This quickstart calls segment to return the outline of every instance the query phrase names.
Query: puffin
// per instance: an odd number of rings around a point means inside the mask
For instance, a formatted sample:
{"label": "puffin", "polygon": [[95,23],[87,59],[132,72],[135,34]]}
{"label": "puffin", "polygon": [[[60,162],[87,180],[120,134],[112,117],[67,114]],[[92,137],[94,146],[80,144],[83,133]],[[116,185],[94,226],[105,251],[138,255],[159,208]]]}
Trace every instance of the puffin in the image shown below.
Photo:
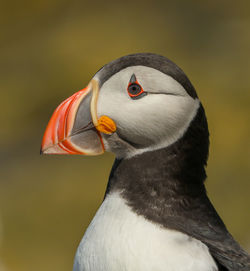
{"label": "puffin", "polygon": [[105,65],[94,75],[87,87],[77,92],[60,104],[54,112],[48,124],[43,137],[41,149],[41,154],[64,154],[99,155],[107,151],[115,154],[115,160],[109,178],[103,201],[86,231],[80,243],[75,256],[73,271],[245,271],[250,270],[250,257],[233,238],[208,198],[204,182],[206,178],[206,169],[209,147],[209,132],[205,112],[194,87],[181,68],[164,56],[151,53],[138,53],[124,56]]}

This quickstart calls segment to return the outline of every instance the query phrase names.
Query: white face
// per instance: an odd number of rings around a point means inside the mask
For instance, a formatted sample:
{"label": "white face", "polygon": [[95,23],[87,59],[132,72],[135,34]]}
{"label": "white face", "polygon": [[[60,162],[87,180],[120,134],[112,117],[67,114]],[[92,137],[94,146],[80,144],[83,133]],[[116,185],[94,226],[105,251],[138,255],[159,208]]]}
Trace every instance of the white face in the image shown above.
{"label": "white face", "polygon": [[[165,147],[177,141],[185,132],[196,113],[200,103],[198,99],[193,99],[178,82],[171,77],[155,69],[144,66],[131,66],[120,71],[109,78],[103,85],[100,90],[97,107],[97,113],[98,117],[105,115],[114,120],[117,126],[117,131],[111,135],[104,135],[104,142],[106,150],[114,152],[118,158],[129,157],[147,151]],[[135,74],[137,80],[147,95],[137,99],[132,99],[127,92],[128,85],[133,74]],[[98,72],[94,78],[98,80]]]}

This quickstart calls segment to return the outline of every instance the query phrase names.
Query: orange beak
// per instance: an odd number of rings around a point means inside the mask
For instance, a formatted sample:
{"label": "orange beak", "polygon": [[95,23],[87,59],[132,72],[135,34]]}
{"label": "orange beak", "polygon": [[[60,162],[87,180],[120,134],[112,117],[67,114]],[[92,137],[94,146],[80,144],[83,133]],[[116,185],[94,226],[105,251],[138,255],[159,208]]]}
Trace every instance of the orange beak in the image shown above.
{"label": "orange beak", "polygon": [[73,154],[96,155],[104,153],[104,147],[101,134],[98,130],[97,108],[97,101],[99,90],[99,86],[96,80],[92,79],[89,85],[84,89],[79,91],[67,99],[59,105],[53,114],[49,122],[44,134],[41,147],[41,153],[48,154]]}

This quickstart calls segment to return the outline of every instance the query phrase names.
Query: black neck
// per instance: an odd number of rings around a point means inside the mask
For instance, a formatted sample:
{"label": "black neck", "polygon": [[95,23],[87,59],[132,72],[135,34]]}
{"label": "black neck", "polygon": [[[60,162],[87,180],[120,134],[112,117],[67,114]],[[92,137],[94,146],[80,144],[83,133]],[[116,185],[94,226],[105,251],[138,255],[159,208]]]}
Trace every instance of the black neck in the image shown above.
{"label": "black neck", "polygon": [[[190,125],[184,136],[174,144],[166,148],[142,154],[126,160],[116,160],[113,166],[110,176],[106,194],[118,191],[135,213],[142,216],[148,220],[164,227],[182,232],[199,240],[207,245],[212,254],[219,263],[219,270],[247,270],[249,263],[249,257],[232,238],[216,211],[207,197],[204,182],[206,175],[205,168],[208,155],[209,139],[207,124],[203,108],[201,106],[195,118]],[[223,266],[231,267],[227,269]],[[246,269],[241,268],[246,265]],[[236,260],[235,255],[239,258]]]}
{"label": "black neck", "polygon": [[129,159],[115,160],[110,176],[106,194],[115,191],[120,191],[127,202],[136,212],[152,220],[160,222],[162,212],[174,213],[178,214],[181,211],[193,208],[201,202],[203,198],[206,202],[206,191],[204,185],[204,181],[206,177],[205,168],[208,154],[209,136],[205,114],[201,105],[196,116],[190,125],[184,136],[175,143],[168,147],[154,151],[144,153],[136,156]]}

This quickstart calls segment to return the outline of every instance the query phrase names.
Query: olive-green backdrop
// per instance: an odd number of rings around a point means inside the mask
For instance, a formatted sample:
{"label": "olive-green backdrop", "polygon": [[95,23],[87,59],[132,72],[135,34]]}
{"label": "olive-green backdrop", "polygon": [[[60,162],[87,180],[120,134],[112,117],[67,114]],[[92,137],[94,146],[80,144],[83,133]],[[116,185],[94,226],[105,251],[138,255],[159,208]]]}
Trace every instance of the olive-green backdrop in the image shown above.
{"label": "olive-green backdrop", "polygon": [[211,143],[207,183],[208,193],[216,208],[234,236],[246,249],[250,251],[250,146],[250,1],[211,0],[207,1],[166,1],[147,0],[141,1],[107,1],[25,0],[21,1],[1,1],[0,12],[0,193],[0,271],[62,271],[71,270],[75,251],[86,228],[102,200],[107,180],[114,156],[110,154],[94,157],[66,156],[40,156],[39,152],[42,136],[47,123],[53,111],[58,104],[76,91],[85,87],[95,72],[104,64],[123,55],[138,52],[154,52],[167,56],[183,68],[193,83],[206,110],[211,134]]}

